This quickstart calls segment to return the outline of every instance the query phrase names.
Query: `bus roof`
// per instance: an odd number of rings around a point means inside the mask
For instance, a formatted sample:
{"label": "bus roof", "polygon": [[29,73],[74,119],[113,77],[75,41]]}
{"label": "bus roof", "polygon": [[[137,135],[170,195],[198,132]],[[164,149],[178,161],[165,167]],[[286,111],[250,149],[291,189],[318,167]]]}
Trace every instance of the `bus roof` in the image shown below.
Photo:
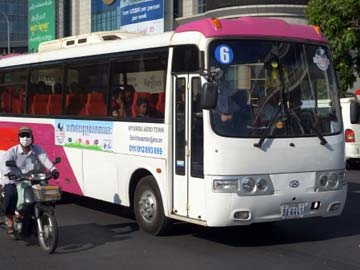
{"label": "bus roof", "polygon": [[[43,62],[53,61],[78,57],[85,57],[93,55],[109,54],[117,52],[139,50],[149,48],[165,47],[178,43],[171,40],[176,36],[176,33],[184,33],[188,32],[197,33],[207,38],[216,37],[229,37],[233,36],[254,37],[269,37],[295,39],[299,39],[320,42],[326,42],[325,37],[313,27],[309,26],[290,24],[283,20],[266,18],[245,17],[234,19],[224,19],[218,20],[208,18],[188,23],[180,26],[173,32],[168,32],[150,35],[144,35],[140,37],[135,36],[127,39],[105,41],[100,43],[91,44],[78,47],[57,49],[17,56],[0,58],[0,68]],[[195,42],[187,39],[187,42]]]}
{"label": "bus roof", "polygon": [[248,37],[275,37],[280,38],[301,39],[320,42],[327,42],[326,38],[313,26],[299,25],[287,23],[286,21],[280,19],[249,17],[242,17],[234,19],[214,19],[208,18],[188,23],[178,27],[175,32],[178,33],[192,31],[196,31],[202,33],[206,38],[213,37],[243,36]]}
{"label": "bus roof", "polygon": [[146,35],[139,37],[135,36],[128,39],[116,40],[110,40],[99,43],[87,44],[83,46],[68,48],[63,48],[51,50],[45,50],[42,52],[32,53],[24,55],[20,55],[11,57],[5,57],[4,59],[0,59],[0,68],[44,62],[61,60],[64,59],[71,59],[77,57],[86,57],[96,55],[108,54],[120,52],[139,50],[147,48],[152,48],[165,47],[170,45],[171,37],[174,32],[163,33],[150,35]]}

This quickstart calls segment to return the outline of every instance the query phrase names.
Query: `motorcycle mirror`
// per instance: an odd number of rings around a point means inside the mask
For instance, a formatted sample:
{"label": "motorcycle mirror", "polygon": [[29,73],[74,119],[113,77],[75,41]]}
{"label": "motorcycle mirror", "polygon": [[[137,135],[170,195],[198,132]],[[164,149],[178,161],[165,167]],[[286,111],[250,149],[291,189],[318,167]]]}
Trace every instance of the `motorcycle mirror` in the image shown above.
{"label": "motorcycle mirror", "polygon": [[16,162],[13,160],[7,160],[9,161],[5,161],[7,162],[5,163],[7,167],[16,167]]}
{"label": "motorcycle mirror", "polygon": [[56,157],[54,163],[55,164],[57,164],[61,162],[61,158],[60,157]]}

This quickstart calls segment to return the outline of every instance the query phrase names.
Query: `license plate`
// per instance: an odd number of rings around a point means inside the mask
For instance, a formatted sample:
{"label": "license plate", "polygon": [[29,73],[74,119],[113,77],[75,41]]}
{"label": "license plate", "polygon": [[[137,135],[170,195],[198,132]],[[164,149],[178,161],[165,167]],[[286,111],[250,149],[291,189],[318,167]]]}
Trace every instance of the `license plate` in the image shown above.
{"label": "license plate", "polygon": [[305,203],[295,203],[293,204],[287,204],[281,205],[281,212],[282,218],[286,219],[293,218],[301,218],[304,216],[305,208]]}

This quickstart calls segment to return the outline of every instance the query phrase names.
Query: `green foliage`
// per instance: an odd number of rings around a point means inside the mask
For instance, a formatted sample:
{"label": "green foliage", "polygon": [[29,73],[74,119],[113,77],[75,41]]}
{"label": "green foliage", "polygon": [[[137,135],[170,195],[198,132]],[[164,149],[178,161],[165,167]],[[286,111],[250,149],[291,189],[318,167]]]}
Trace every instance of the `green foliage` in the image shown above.
{"label": "green foliage", "polygon": [[355,73],[360,74],[360,0],[310,0],[306,11],[306,16],[310,24],[317,25],[321,28],[321,30],[327,38],[331,47],[336,71],[338,72],[340,81],[340,89],[343,94],[348,88],[352,87],[354,82],[356,79]]}

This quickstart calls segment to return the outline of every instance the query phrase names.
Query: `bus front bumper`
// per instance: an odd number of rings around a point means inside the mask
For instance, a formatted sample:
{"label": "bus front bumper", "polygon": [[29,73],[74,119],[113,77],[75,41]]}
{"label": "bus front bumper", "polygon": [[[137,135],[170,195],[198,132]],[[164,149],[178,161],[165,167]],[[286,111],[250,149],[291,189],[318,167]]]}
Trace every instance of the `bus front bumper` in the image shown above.
{"label": "bus front bumper", "polygon": [[339,190],[321,192],[311,191],[298,193],[274,193],[273,195],[253,196],[241,196],[235,193],[213,193],[209,194],[207,202],[207,216],[206,220],[208,226],[225,226],[248,225],[253,223],[257,223],[277,221],[292,219],[300,219],[312,217],[326,217],[337,216],[341,214],[343,210],[347,193],[347,186],[346,184]]}

